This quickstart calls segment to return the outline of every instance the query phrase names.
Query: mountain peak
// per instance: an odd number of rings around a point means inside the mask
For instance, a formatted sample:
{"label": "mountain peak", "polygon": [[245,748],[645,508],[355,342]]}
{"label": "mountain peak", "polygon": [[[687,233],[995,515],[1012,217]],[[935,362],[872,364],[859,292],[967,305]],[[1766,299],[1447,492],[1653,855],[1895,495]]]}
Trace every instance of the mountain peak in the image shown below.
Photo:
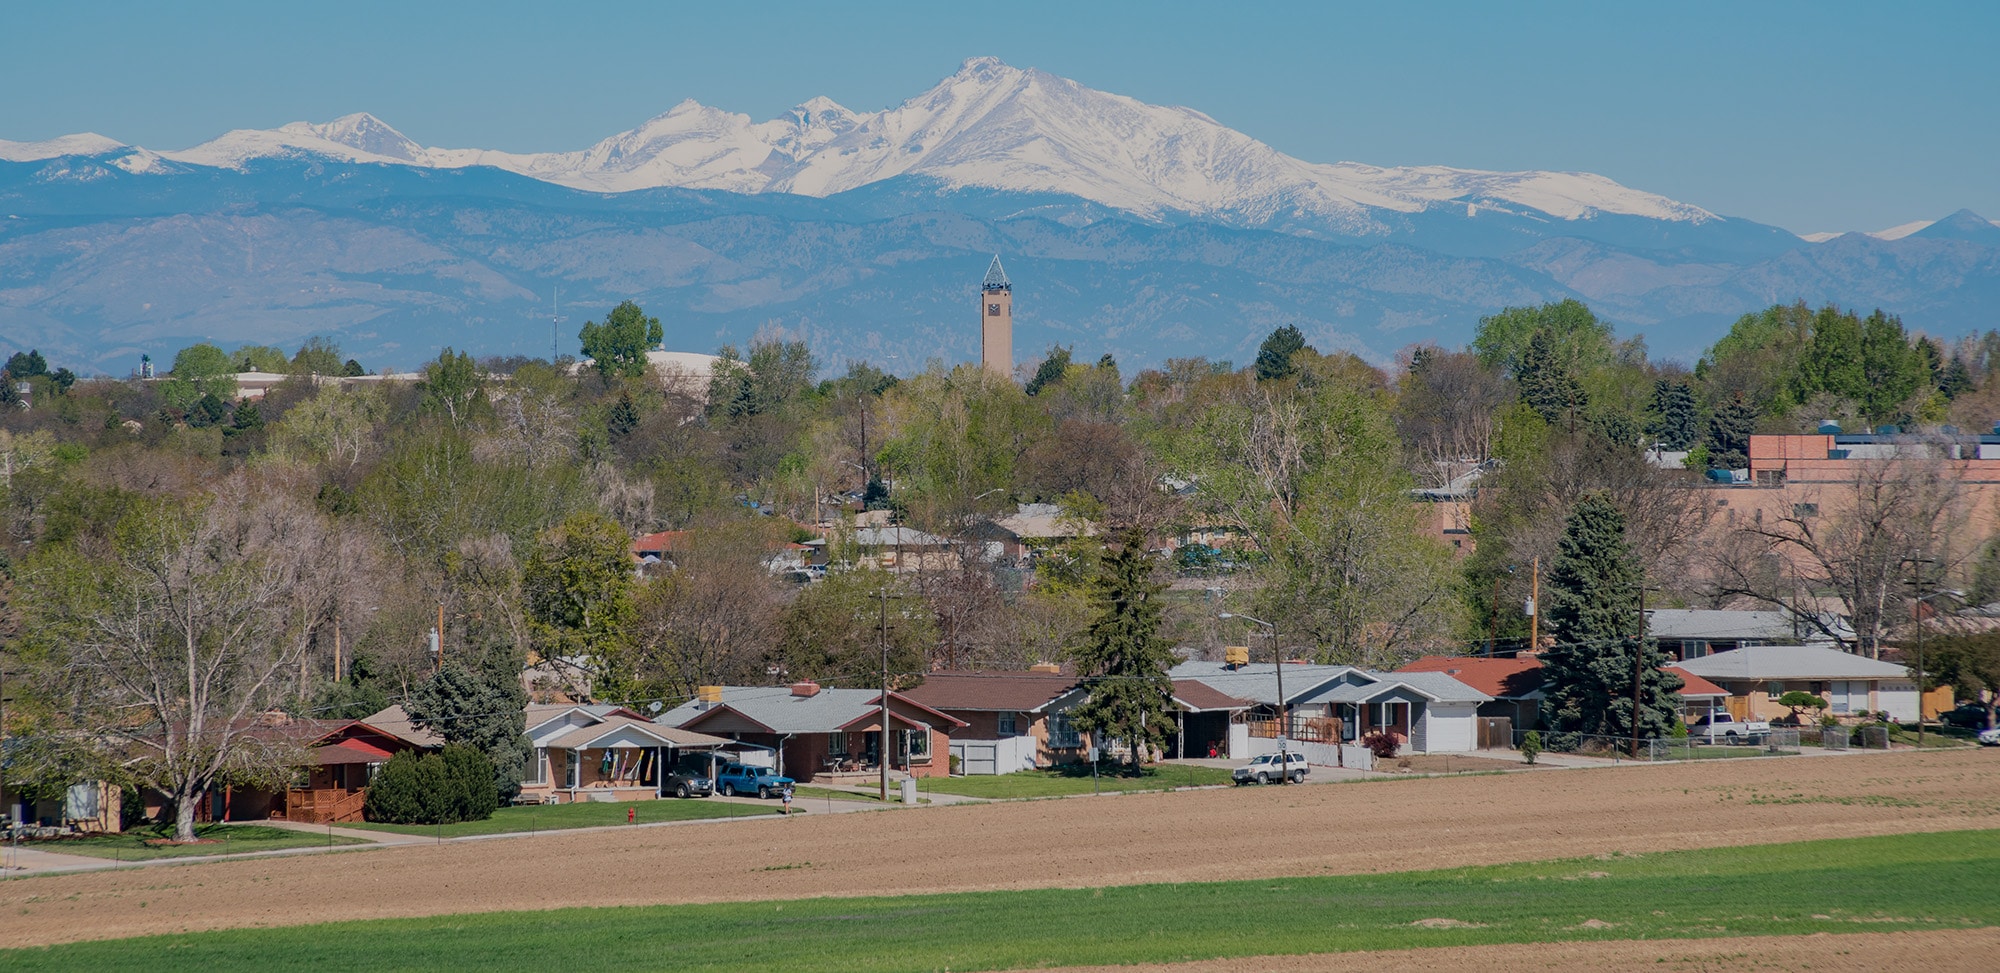
{"label": "mountain peak", "polygon": [[2000,242],[2000,226],[1970,210],[1963,208],[1910,234],[1910,237],[1923,239],[1968,241],[1989,244]]}
{"label": "mountain peak", "polygon": [[127,147],[123,143],[94,133],[87,132],[62,136],[47,140],[23,142],[0,140],[0,161],[18,162],[37,161],[64,156],[93,156],[114,152]]}

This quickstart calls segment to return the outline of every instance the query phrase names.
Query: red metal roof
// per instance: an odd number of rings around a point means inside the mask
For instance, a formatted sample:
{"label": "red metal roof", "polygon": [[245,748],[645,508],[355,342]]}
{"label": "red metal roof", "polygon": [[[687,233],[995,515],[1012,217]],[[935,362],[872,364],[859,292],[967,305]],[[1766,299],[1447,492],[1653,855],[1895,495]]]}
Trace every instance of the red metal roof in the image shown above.
{"label": "red metal roof", "polygon": [[1401,668],[1398,672],[1441,672],[1452,676],[1462,683],[1485,694],[1499,698],[1525,698],[1540,689],[1542,680],[1540,660],[1532,656],[1507,658],[1424,656]]}
{"label": "red metal roof", "polygon": [[1678,667],[1669,666],[1663,667],[1664,671],[1670,672],[1682,678],[1684,685],[1679,694],[1684,697],[1726,697],[1730,695],[1727,690],[1712,682]]}

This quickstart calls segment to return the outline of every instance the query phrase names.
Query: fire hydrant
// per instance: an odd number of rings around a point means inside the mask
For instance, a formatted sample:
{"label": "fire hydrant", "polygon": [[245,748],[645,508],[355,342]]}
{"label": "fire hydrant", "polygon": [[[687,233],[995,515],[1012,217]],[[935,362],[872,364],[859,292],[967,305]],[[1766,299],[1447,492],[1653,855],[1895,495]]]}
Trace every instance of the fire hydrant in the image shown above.
{"label": "fire hydrant", "polygon": [[636,814],[636,807],[628,807],[628,824],[634,823]]}

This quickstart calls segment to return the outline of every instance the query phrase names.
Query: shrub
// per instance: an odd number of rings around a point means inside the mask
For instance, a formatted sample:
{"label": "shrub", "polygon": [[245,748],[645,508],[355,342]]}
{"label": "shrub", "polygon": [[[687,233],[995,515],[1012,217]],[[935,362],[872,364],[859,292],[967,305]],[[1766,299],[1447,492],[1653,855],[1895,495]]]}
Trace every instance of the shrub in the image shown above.
{"label": "shrub", "polygon": [[1367,748],[1378,759],[1394,758],[1399,752],[1402,740],[1396,734],[1380,730],[1366,734],[1360,738],[1361,745]]}
{"label": "shrub", "polygon": [[1684,719],[1676,719],[1670,733],[1671,738],[1678,741],[1684,741],[1688,739],[1690,735],[1690,731]]}
{"label": "shrub", "polygon": [[363,814],[371,822],[403,824],[438,824],[489,818],[498,805],[498,793],[494,786],[492,761],[479,749],[463,745],[448,745],[441,754],[418,755],[414,750],[394,755],[369,784]]}
{"label": "shrub", "polygon": [[1542,743],[1540,734],[1538,730],[1530,730],[1525,735],[1519,748],[1528,764],[1533,765],[1542,749]]}

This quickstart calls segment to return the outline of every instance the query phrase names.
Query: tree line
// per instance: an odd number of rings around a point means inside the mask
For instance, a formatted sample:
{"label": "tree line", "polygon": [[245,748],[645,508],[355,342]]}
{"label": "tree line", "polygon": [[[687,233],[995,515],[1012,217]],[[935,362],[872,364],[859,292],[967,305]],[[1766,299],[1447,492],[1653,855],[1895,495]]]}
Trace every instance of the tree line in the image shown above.
{"label": "tree line", "polygon": [[[1413,346],[1391,368],[1312,346],[1296,327],[1274,330],[1250,365],[1192,357],[1129,373],[1113,358],[1054,346],[1012,380],[940,361],[903,377],[861,361],[831,371],[802,342],[774,333],[725,349],[711,376],[676,375],[646,366],[663,327],[628,301],[580,332],[592,365],[444,350],[413,381],[327,382],[365,370],[324,337],[298,348],[189,346],[160,380],[79,378],[29,352],[8,360],[6,389],[29,383],[31,408],[0,412],[6,663],[31,688],[5,714],[9,735],[46,741],[15,775],[142,774],[186,808],[205,787],[266,771],[272,715],[354,718],[396,701],[447,739],[488,752],[499,790],[520,779],[522,670],[597,700],[674,705],[702,685],[794,679],[872,686],[886,641],[897,680],[940,667],[1012,668],[1064,659],[1102,670],[1109,638],[1150,659],[1161,644],[1202,651],[1251,634],[1215,617],[1222,610],[1274,620],[1285,657],[1390,668],[1418,653],[1471,651],[1525,634],[1526,563],[1557,564],[1579,511],[1604,507],[1592,531],[1626,546],[1614,559],[1666,604],[1787,596],[1754,577],[1721,578],[1699,541],[1714,514],[1693,473],[1741,465],[1750,432],[1802,431],[1829,417],[1857,424],[1984,423],[1996,405],[1994,332],[1950,344],[1909,332],[1892,316],[1784,305],[1744,317],[1692,367],[1650,359],[1640,338],[1619,338],[1583,304],[1569,301],[1490,315],[1466,349]],[[952,554],[905,572],[875,572],[838,531],[832,558],[857,567],[802,585],[773,574],[771,556],[862,507],[948,540]],[[991,556],[991,524],[1023,503],[1050,503],[1095,531],[1043,545],[1026,565]],[[1477,553],[1452,548],[1412,490],[1446,490],[1473,475],[1481,486],[1464,534]],[[670,569],[633,570],[632,538],[674,530]],[[251,370],[291,375],[259,398],[238,400],[235,376]],[[1559,615],[1545,634],[1580,643],[1616,633]],[[1648,458],[1659,449],[1688,452],[1692,473]],[[1106,719],[1142,736],[1148,720],[1129,712]],[[1106,621],[1117,589],[1131,619]],[[1952,571],[1992,562],[1969,554]]]}

